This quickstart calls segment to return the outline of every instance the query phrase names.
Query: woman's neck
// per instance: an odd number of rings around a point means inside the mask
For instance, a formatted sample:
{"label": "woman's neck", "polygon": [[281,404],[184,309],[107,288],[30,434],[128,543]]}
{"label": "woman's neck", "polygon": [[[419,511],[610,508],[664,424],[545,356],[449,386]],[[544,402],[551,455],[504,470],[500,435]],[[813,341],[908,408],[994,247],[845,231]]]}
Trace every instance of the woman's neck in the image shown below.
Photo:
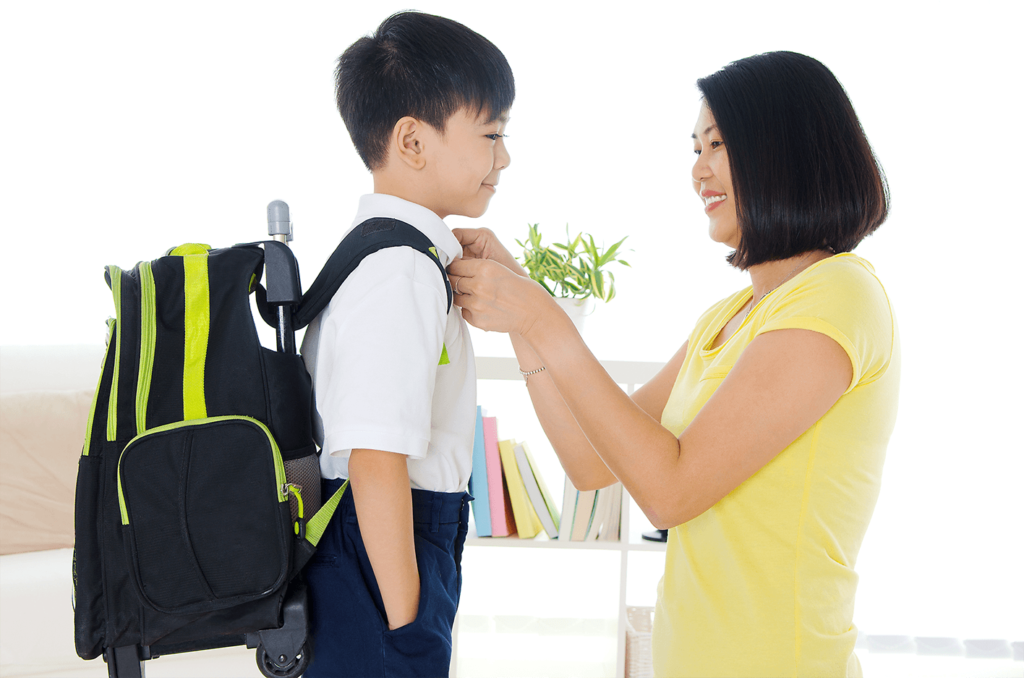
{"label": "woman's neck", "polygon": [[763,297],[797,275],[802,271],[814,264],[833,255],[830,250],[811,250],[783,260],[775,260],[752,266],[747,270],[750,274],[753,291],[752,299],[754,304],[758,303]]}

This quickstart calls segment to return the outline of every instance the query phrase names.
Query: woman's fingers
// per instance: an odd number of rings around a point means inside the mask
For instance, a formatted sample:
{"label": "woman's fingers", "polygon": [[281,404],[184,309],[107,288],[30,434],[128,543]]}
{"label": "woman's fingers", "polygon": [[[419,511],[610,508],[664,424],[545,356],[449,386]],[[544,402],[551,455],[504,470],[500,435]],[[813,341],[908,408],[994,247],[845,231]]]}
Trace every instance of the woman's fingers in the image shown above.
{"label": "woman's fingers", "polygon": [[456,296],[462,296],[470,293],[466,288],[467,278],[464,276],[449,275],[449,280],[452,286],[453,291]]}
{"label": "woman's fingers", "polygon": [[538,313],[543,309],[545,301],[550,301],[549,295],[537,283],[514,273],[495,261],[480,259],[463,259],[453,261],[448,268],[456,303],[461,308],[465,320],[480,329],[521,334],[532,326]]}
{"label": "woman's fingers", "polygon": [[480,258],[479,247],[473,247],[479,236],[479,229],[471,229],[455,228],[451,230],[463,248],[463,258]]}
{"label": "woman's fingers", "polygon": [[487,259],[496,261],[517,274],[525,275],[515,258],[491,230],[486,228],[472,229],[454,228],[453,233],[459,241],[463,248],[463,257],[469,259]]}
{"label": "woman's fingers", "polygon": [[452,261],[449,265],[447,270],[450,276],[467,277],[473,277],[480,269],[484,261],[479,259],[472,259],[460,258]]}

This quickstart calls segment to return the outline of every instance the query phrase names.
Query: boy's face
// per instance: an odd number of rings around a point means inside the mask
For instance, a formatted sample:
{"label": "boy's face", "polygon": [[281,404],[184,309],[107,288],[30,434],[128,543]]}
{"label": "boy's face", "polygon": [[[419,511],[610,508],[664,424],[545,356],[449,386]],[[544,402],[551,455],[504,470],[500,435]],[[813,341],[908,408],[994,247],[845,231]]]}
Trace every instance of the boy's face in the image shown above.
{"label": "boy's face", "polygon": [[510,156],[505,147],[503,136],[508,120],[507,113],[490,122],[487,112],[477,116],[463,108],[449,118],[443,135],[427,125],[427,136],[435,136],[426,145],[429,155],[426,166],[430,188],[429,206],[441,219],[453,214],[476,218],[484,214],[491,198],[495,195],[500,173],[510,164]]}

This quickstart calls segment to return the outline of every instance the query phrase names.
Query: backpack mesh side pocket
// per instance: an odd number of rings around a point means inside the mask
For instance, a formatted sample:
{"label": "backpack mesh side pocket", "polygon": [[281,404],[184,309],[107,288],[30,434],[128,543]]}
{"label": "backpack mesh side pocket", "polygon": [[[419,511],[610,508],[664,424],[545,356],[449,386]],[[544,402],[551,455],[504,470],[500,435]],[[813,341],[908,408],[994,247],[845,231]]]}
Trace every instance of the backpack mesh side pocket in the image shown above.
{"label": "backpack mesh side pocket", "polygon": [[[318,455],[314,454],[298,458],[283,461],[288,482],[296,485],[300,488],[303,502],[304,518],[307,520],[318,511],[321,505],[321,493],[320,489],[321,475]],[[293,524],[298,515],[298,501],[293,494],[290,498],[290,510]]]}

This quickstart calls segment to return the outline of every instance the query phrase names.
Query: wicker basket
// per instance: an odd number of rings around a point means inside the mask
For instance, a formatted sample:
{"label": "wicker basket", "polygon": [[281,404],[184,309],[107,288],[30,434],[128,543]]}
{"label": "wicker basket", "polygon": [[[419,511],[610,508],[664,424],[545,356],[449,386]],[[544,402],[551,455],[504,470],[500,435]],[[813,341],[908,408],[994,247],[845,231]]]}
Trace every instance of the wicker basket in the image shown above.
{"label": "wicker basket", "polygon": [[650,607],[628,607],[626,623],[625,678],[654,678],[651,645],[651,633],[654,608]]}

